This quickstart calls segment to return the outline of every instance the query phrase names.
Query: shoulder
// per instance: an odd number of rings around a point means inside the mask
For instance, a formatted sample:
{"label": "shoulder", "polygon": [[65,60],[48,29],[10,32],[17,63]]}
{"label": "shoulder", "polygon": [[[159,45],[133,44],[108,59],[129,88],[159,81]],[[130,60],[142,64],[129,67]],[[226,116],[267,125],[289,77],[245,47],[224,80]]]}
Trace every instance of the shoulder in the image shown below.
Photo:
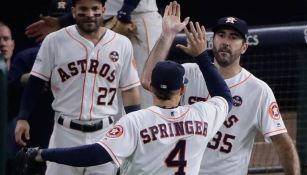
{"label": "shoulder", "polygon": [[187,75],[190,74],[197,73],[201,73],[201,72],[198,65],[195,63],[186,63],[182,64],[183,68],[184,66],[185,72]]}
{"label": "shoulder", "polygon": [[251,77],[249,79],[247,82],[252,88],[253,86],[253,89],[257,89],[262,91],[264,92],[268,92],[272,91],[271,87],[264,81],[254,75],[245,69],[244,68],[245,74],[246,74]]}

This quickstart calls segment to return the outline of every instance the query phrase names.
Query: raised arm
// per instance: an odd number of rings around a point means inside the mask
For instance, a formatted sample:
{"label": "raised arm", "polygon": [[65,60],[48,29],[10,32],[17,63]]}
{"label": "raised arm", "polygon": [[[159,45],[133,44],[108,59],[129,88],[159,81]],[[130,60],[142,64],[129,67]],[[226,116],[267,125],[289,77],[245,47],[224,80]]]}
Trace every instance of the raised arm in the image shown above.
{"label": "raised arm", "polygon": [[224,98],[227,102],[229,107],[227,111],[230,111],[232,107],[232,97],[229,89],[226,83],[212,62],[210,57],[206,51],[207,49],[207,42],[205,36],[205,31],[206,33],[204,26],[200,26],[198,22],[195,23],[195,27],[191,21],[189,24],[190,28],[189,32],[187,28],[184,28],[184,29],[188,43],[187,46],[181,45],[176,46],[178,47],[188,54],[196,58],[196,63],[197,63],[206,81],[206,84],[209,92],[212,97],[215,96],[220,96]]}
{"label": "raised arm", "polygon": [[157,62],[165,60],[167,56],[173,41],[178,33],[183,30],[183,29],[187,24],[189,20],[189,16],[182,22],[181,23],[180,16],[180,5],[175,1],[172,2],[170,2],[170,4],[166,6],[164,13],[162,25],[162,33],[160,37],[153,48],[145,64],[141,77],[141,82],[143,87],[147,90],[149,90],[151,75],[153,69]]}

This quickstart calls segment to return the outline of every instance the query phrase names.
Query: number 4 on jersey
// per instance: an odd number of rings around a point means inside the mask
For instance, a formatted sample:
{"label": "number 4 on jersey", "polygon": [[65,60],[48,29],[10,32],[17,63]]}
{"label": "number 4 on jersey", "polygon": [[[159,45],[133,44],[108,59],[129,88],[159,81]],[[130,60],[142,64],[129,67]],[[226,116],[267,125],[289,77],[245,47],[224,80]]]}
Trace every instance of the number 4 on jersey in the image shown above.
{"label": "number 4 on jersey", "polygon": [[165,160],[166,165],[169,167],[177,167],[178,169],[178,171],[173,175],[185,175],[184,169],[187,165],[187,160],[186,162],[185,158],[186,140],[181,140],[177,142],[177,143],[168,156]]}

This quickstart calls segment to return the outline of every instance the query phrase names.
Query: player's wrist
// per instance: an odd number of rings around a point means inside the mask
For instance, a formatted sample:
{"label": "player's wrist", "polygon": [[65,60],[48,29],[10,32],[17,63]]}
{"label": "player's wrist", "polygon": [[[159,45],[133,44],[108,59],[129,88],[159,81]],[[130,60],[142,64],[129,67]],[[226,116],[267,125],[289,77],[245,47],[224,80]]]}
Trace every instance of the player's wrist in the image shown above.
{"label": "player's wrist", "polygon": [[122,8],[117,12],[117,19],[122,22],[124,23],[128,23],[131,22],[131,14],[135,7],[127,4],[124,4]]}

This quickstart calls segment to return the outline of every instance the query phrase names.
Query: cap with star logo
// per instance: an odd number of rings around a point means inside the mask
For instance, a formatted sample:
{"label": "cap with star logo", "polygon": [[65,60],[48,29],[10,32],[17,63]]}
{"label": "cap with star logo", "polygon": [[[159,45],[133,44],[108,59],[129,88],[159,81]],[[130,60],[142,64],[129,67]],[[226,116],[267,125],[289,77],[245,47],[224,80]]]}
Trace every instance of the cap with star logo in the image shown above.
{"label": "cap with star logo", "polygon": [[235,17],[223,17],[218,20],[216,25],[212,28],[212,30],[214,33],[218,30],[222,28],[231,28],[239,32],[242,36],[242,37],[246,39],[247,38],[248,30],[247,24],[246,21],[243,20]]}
{"label": "cap with star logo", "polygon": [[48,15],[55,17],[59,17],[65,15],[72,12],[71,11],[72,4],[71,0],[51,0],[51,1],[48,11]]}

